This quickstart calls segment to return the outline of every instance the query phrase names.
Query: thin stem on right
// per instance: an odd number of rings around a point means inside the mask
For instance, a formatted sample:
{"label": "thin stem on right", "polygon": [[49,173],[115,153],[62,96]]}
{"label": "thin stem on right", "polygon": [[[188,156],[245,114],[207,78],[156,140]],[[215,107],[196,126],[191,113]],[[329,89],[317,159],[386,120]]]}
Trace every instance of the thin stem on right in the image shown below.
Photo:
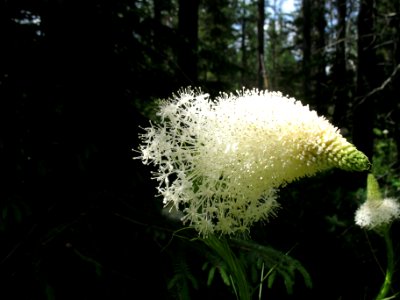
{"label": "thin stem on right", "polygon": [[383,237],[385,241],[387,253],[387,266],[386,271],[385,278],[379,293],[376,298],[376,300],[383,300],[386,296],[390,290],[391,286],[394,269],[394,256],[393,245],[392,240],[390,236],[390,232],[389,228],[386,228],[383,232]]}

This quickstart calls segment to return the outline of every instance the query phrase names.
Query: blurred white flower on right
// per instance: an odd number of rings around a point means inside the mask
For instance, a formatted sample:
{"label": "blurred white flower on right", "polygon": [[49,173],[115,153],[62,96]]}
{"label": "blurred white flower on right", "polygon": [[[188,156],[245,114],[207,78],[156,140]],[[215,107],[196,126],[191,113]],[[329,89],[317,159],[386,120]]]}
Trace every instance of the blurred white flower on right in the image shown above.
{"label": "blurred white flower on right", "polygon": [[400,204],[396,199],[392,198],[383,198],[380,190],[379,185],[377,180],[373,174],[368,174],[367,181],[367,198],[365,202],[360,206],[356,212],[355,217],[355,223],[361,227],[367,229],[371,230],[375,229],[379,230],[381,227],[389,225],[396,219],[400,219]]}
{"label": "blurred white flower on right", "polygon": [[368,229],[375,229],[381,226],[389,225],[396,219],[400,219],[400,207],[399,203],[396,199],[390,198],[380,199],[368,200],[360,206],[356,212],[355,216],[355,220],[356,224],[363,228]]}

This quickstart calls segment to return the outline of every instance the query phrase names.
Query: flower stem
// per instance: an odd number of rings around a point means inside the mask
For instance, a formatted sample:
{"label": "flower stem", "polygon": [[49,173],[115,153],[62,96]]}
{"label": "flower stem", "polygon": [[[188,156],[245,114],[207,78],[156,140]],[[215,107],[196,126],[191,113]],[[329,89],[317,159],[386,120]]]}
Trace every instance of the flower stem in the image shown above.
{"label": "flower stem", "polygon": [[229,268],[231,274],[232,285],[234,289],[237,299],[244,300],[250,300],[251,298],[250,287],[246,277],[244,267],[241,262],[239,258],[235,255],[230,246],[226,238],[222,237],[218,238],[211,234],[209,237],[201,239],[206,245],[217,253],[225,262]]}
{"label": "flower stem", "polygon": [[385,241],[387,253],[387,268],[386,270],[385,279],[383,283],[379,293],[376,298],[376,300],[383,300],[386,296],[390,290],[391,286],[394,269],[394,256],[393,245],[391,237],[390,238],[389,228],[386,228],[383,232],[383,237]]}

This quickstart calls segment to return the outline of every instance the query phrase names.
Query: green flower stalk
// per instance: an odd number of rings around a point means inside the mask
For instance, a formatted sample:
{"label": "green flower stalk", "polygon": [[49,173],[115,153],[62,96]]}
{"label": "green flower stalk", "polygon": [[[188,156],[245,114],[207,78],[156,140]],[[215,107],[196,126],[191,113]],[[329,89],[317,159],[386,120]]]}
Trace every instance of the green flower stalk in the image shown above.
{"label": "green flower stalk", "polygon": [[390,226],[393,221],[400,218],[400,204],[396,199],[390,198],[383,198],[381,194],[377,180],[372,174],[369,174],[367,180],[367,200],[357,209],[355,216],[355,220],[356,224],[363,228],[370,230],[373,230],[383,237],[386,246],[387,266],[384,281],[378,294],[375,300],[384,300],[390,291],[394,269],[395,262],[394,257],[394,253],[392,240],[390,236]]}
{"label": "green flower stalk", "polygon": [[392,284],[392,280],[394,271],[395,260],[394,262],[394,253],[392,240],[390,236],[389,230],[385,230],[382,234],[385,241],[386,246],[387,264],[386,272],[385,274],[385,278],[380,290],[376,298],[376,300],[384,300],[389,292]]}
{"label": "green flower stalk", "polygon": [[184,89],[172,98],[163,102],[159,109],[160,123],[151,125],[141,136],[140,157],[144,164],[153,164],[158,168],[153,177],[160,183],[158,190],[164,200],[165,205],[173,205],[184,212],[183,222],[189,222],[203,237],[213,233],[230,234],[247,232],[252,224],[258,221],[267,220],[279,206],[277,200],[277,189],[300,178],[332,168],[354,171],[368,170],[370,164],[367,157],[344,138],[330,122],[293,98],[284,97],[281,93],[255,90],[245,90],[232,94],[222,94],[212,101],[208,94],[190,89]]}

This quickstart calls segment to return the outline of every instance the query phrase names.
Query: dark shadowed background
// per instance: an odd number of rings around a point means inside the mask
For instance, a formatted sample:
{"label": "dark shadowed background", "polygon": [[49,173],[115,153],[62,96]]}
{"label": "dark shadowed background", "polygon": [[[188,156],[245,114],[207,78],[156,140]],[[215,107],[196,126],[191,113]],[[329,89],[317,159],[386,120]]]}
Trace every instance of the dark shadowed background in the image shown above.
{"label": "dark shadowed background", "polygon": [[[137,155],[138,134],[154,115],[154,100],[171,96],[180,87],[197,86],[214,96],[220,91],[232,92],[243,87],[279,90],[303,101],[328,118],[373,161],[375,173],[386,195],[397,196],[400,189],[398,153],[400,142],[399,104],[400,84],[400,1],[349,0],[297,1],[292,12],[282,11],[281,1],[197,0],[108,1],[46,0],[24,1],[13,0],[0,2],[0,173],[0,299],[201,299],[236,299],[219,276],[207,287],[207,272],[201,268],[207,259],[198,245],[172,235],[181,225],[161,215],[162,202],[156,195],[156,183],[151,180],[151,168],[132,158]],[[314,287],[308,290],[300,276],[296,281],[293,295],[288,295],[281,277],[265,293],[266,299],[371,299],[380,286],[383,276],[376,259],[385,267],[384,248],[379,238],[354,226],[353,218],[356,208],[363,201],[366,175],[332,171],[282,188],[279,215],[269,223],[255,225],[251,237],[260,244],[269,245],[298,259],[311,275]]]}

